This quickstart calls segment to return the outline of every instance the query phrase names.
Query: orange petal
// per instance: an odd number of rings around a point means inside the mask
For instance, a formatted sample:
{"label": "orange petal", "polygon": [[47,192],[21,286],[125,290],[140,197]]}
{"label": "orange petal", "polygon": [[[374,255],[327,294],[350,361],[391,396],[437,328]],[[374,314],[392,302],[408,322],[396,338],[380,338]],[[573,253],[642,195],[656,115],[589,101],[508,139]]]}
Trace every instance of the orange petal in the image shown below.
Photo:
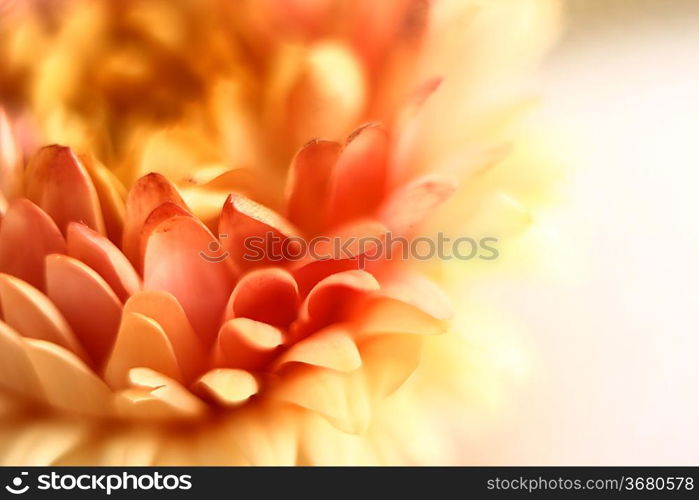
{"label": "orange petal", "polygon": [[318,283],[310,292],[305,302],[302,310],[304,314],[318,322],[326,324],[341,317],[353,303],[353,299],[359,295],[379,289],[379,284],[371,274],[360,270],[352,270],[339,273],[332,275]]}
{"label": "orange petal", "polygon": [[45,289],[45,256],[51,253],[65,253],[66,245],[62,235],[51,218],[36,205],[25,199],[18,199],[11,204],[0,226],[0,272],[4,272],[17,277],[40,289]]}
{"label": "orange petal", "polygon": [[215,369],[208,372],[204,375],[195,383],[195,387],[207,396],[213,399],[222,406],[236,406],[246,401],[252,396],[258,392],[258,386],[257,381],[253,375],[246,371],[237,369]]}
{"label": "orange petal", "polygon": [[310,336],[293,345],[287,352],[282,355],[276,364],[280,366],[287,363],[296,362],[319,366],[339,371],[351,371],[360,367],[362,363],[357,347],[350,333],[342,327],[329,327]]}
{"label": "orange petal", "polygon": [[156,321],[165,332],[174,350],[177,361],[186,382],[193,380],[197,374],[201,372],[204,359],[203,349],[200,340],[196,335],[182,307],[174,296],[166,292],[158,291],[142,291],[131,296],[124,306],[124,314],[138,313]]}
{"label": "orange petal", "polygon": [[328,141],[314,140],[302,147],[292,161],[289,172],[286,214],[289,219],[308,234],[316,234],[324,228],[327,214],[319,208],[327,198],[331,174],[341,149],[340,143]]}
{"label": "orange petal", "polygon": [[207,247],[215,239],[204,225],[192,217],[184,216],[176,216],[161,223],[151,232],[146,245],[144,268],[144,289],[166,291],[174,295],[182,306],[194,329],[202,340],[207,343],[213,340],[222,320],[226,303],[233,287],[233,277],[226,262],[214,261],[204,258]]}
{"label": "orange petal", "polygon": [[440,176],[430,175],[418,179],[404,186],[393,193],[380,208],[378,217],[395,235],[403,235],[408,234],[445,200],[453,193],[456,187],[454,183]]}
{"label": "orange petal", "polygon": [[60,345],[73,352],[83,359],[89,359],[63,316],[49,299],[41,292],[27,283],[9,275],[0,274],[0,301],[2,308],[4,321],[18,332],[25,337],[49,341]]}
{"label": "orange petal", "polygon": [[313,261],[298,268],[293,270],[293,275],[298,285],[300,297],[305,297],[315,285],[324,279],[332,275],[346,271],[359,270],[361,266],[361,261],[357,258],[351,259],[333,259]]}
{"label": "orange petal", "polygon": [[93,269],[105,280],[120,299],[124,301],[132,294],[141,288],[140,278],[129,261],[111,241],[82,224],[70,223],[67,230],[67,251],[69,255],[83,262]]}
{"label": "orange petal", "polygon": [[65,411],[73,411],[98,415],[108,415],[112,409],[112,393],[103,381],[83,363],[80,359],[70,352],[59,346],[50,342],[34,339],[26,339],[27,351],[38,376],[47,398],[52,405]]}
{"label": "orange petal", "polygon": [[21,336],[8,325],[0,320],[0,386],[19,395],[32,399],[41,399],[43,391],[40,381],[27,351],[27,347]]}
{"label": "orange petal", "polygon": [[225,249],[229,254],[235,264],[242,270],[268,265],[278,265],[288,259],[290,255],[298,250],[298,241],[294,242],[292,238],[298,238],[296,229],[287,221],[273,211],[251,200],[236,194],[231,194],[225,202],[221,215],[219,225],[219,236]]}
{"label": "orange petal", "polygon": [[289,272],[279,268],[267,268],[250,272],[239,281],[231,295],[227,309],[227,319],[235,317],[244,317],[282,327],[289,325],[297,316],[299,301],[297,283]]}
{"label": "orange petal", "polygon": [[143,315],[136,313],[124,314],[114,345],[104,369],[104,378],[112,388],[124,388],[128,386],[128,376],[130,369],[140,367],[150,368],[174,379],[181,380],[180,371],[173,348],[166,334],[157,322]]}
{"label": "orange petal", "polygon": [[122,308],[120,301],[105,281],[94,271],[81,262],[69,256],[52,254],[46,257],[47,294],[68,321],[76,335],[98,367],[111,350],[119,325]]}
{"label": "orange petal", "polygon": [[283,335],[281,331],[273,326],[246,318],[234,318],[226,322],[221,328],[218,335],[218,344],[226,366],[245,369],[258,369],[271,359],[283,341]]}
{"label": "orange petal", "polygon": [[386,132],[382,127],[372,124],[368,124],[358,130],[352,135],[337,161],[331,182],[329,205],[329,222],[335,226],[344,224],[355,218],[369,216],[377,209],[384,196],[386,187],[387,163],[389,147],[389,139]]}
{"label": "orange petal", "polygon": [[26,194],[29,199],[41,207],[46,213],[52,217],[61,231],[65,233],[68,223],[72,221],[81,222],[102,234],[106,233],[104,223],[97,193],[92,181],[84,167],[76,156],[69,148],[55,145],[42,148],[34,156],[27,167],[26,174]]}
{"label": "orange petal", "polygon": [[141,232],[144,224],[152,211],[165,202],[170,202],[186,209],[184,202],[174,186],[162,175],[155,173],[151,173],[138,179],[129,192],[126,202],[126,212],[122,246],[124,253],[136,267],[140,269],[140,250]]}

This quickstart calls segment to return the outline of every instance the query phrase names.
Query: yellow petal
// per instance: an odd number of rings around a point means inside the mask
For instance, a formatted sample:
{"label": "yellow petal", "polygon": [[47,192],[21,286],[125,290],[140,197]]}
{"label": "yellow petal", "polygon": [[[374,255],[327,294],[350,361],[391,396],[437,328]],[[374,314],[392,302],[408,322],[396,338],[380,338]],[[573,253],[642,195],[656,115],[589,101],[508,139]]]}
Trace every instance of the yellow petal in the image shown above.
{"label": "yellow petal", "polygon": [[98,415],[108,415],[112,409],[112,393],[105,383],[93,372],[74,354],[55,344],[41,340],[31,339],[26,339],[27,351],[49,402],[53,405],[63,410]]}
{"label": "yellow petal", "polygon": [[292,362],[298,362],[332,369],[340,371],[351,371],[360,367],[362,363],[357,347],[349,332],[341,327],[329,327],[302,340],[289,349],[277,362],[278,366]]}
{"label": "yellow petal", "polygon": [[138,313],[156,321],[168,337],[185,381],[189,382],[201,371],[204,361],[204,355],[203,348],[190,323],[182,307],[174,296],[166,292],[160,291],[142,291],[131,296],[124,306],[123,314]]}
{"label": "yellow petal", "polygon": [[143,315],[136,313],[128,313],[123,315],[121,323],[113,349],[108,359],[104,372],[104,378],[112,388],[123,388],[128,386],[128,376],[130,369],[140,367],[151,368],[174,379],[181,379],[180,369],[176,360],[173,348],[166,334],[157,322]]}
{"label": "yellow petal", "polygon": [[253,375],[246,371],[237,369],[214,369],[202,376],[195,384],[196,388],[212,398],[221,405],[226,406],[235,406],[247,401],[250,397],[258,392],[258,386],[257,381]]}
{"label": "yellow petal", "polygon": [[39,378],[33,366],[25,344],[19,334],[4,322],[0,322],[0,385],[6,389],[31,399],[41,399],[43,392]]}
{"label": "yellow petal", "polygon": [[306,365],[298,365],[288,369],[284,374],[283,379],[271,394],[273,398],[288,402],[316,412],[324,416],[339,429],[351,433],[362,433],[368,426],[371,415],[371,395],[361,370],[347,373]]}
{"label": "yellow petal", "polygon": [[134,386],[119,393],[118,406],[120,412],[126,415],[156,418],[163,417],[196,418],[200,416],[206,412],[206,405],[176,381],[155,371],[148,368],[135,368],[129,371],[129,381]]}

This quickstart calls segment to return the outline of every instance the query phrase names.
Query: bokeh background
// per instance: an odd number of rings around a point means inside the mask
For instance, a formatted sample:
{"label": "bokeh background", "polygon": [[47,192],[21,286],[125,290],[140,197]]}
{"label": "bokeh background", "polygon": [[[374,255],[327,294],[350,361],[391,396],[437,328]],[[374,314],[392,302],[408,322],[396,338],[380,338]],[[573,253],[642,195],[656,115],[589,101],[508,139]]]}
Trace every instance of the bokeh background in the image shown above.
{"label": "bokeh background", "polygon": [[473,463],[514,464],[695,464],[699,462],[699,318],[699,262],[699,194],[699,3],[695,0],[568,0],[565,4],[568,23],[560,41],[544,61],[532,84],[543,96],[536,118],[559,162],[568,168],[558,209],[537,215],[539,272],[520,277],[484,280],[478,294],[510,311],[526,366],[509,377],[509,396],[489,410],[468,416],[465,425],[473,429],[463,445],[463,461]]}

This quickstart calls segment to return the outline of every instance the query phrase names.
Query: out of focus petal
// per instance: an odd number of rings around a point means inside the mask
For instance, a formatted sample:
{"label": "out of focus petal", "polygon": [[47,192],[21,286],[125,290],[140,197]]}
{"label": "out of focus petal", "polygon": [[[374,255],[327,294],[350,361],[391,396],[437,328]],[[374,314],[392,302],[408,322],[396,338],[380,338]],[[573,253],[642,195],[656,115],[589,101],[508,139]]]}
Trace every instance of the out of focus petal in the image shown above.
{"label": "out of focus petal", "polygon": [[[60,146],[48,146],[39,150],[30,161],[26,171],[26,197],[41,207],[46,213],[52,217],[61,231],[65,233],[68,224],[73,221],[81,222],[100,233],[105,234],[105,228],[97,192],[86,170],[78,158],[69,148]],[[70,192],[70,196],[65,195]]]}
{"label": "out of focus petal", "polygon": [[51,218],[35,204],[25,199],[19,199],[11,204],[0,226],[0,272],[4,272],[17,277],[40,289],[45,289],[45,258],[50,253],[66,253],[66,243],[58,228]]}

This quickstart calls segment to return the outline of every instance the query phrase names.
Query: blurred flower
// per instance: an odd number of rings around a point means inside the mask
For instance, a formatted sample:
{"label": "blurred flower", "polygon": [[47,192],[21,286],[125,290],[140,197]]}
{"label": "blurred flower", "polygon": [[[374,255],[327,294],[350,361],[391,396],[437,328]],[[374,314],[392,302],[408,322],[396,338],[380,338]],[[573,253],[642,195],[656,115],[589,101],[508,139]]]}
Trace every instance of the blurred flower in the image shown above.
{"label": "blurred flower", "polygon": [[[400,388],[419,365],[422,334],[443,332],[450,307],[439,289],[407,263],[379,262],[360,270],[361,255],[328,261],[250,262],[242,256],[249,237],[371,236],[384,233],[411,234],[426,227],[425,220],[461,183],[463,187],[435,220],[453,231],[485,206],[517,208],[486,212],[492,221],[521,220],[520,204],[500,190],[507,182],[481,182],[505,154],[506,124],[523,108],[500,83],[543,50],[556,32],[557,10],[554,0],[440,1],[397,0],[386,2],[326,0],[62,2],[16,3],[0,21],[0,50],[6,61],[0,96],[9,113],[0,116],[0,210],[0,303],[2,307],[0,380],[7,393],[2,434],[8,437],[4,463],[406,463],[431,454],[437,462],[455,459],[438,445],[419,395],[425,386],[437,391],[434,374],[419,377],[416,390],[384,404],[385,397]],[[424,444],[413,449],[399,437],[425,433]]]}

